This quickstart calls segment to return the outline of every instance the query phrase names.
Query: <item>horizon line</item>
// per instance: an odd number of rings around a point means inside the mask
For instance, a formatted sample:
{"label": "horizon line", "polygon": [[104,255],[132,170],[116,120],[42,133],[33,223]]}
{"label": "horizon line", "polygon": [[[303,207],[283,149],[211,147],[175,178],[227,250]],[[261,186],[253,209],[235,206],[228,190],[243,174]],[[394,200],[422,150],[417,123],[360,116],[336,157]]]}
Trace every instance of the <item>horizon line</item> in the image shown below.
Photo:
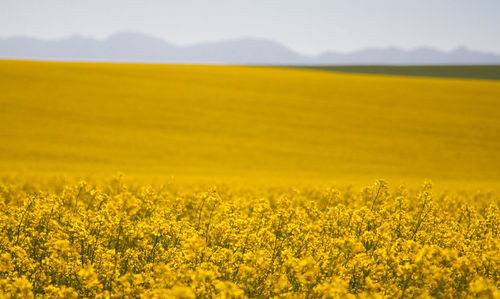
{"label": "horizon line", "polygon": [[52,42],[64,40],[75,37],[80,38],[89,39],[100,42],[104,42],[110,39],[111,37],[122,34],[134,34],[162,41],[173,46],[180,47],[190,47],[199,45],[244,40],[254,40],[270,42],[281,46],[302,56],[314,58],[327,53],[331,53],[345,55],[367,50],[396,50],[408,52],[412,52],[420,50],[431,50],[443,53],[452,53],[458,50],[467,50],[500,56],[500,53],[492,50],[479,49],[464,45],[458,45],[450,49],[444,49],[430,45],[423,45],[412,47],[405,47],[392,45],[382,46],[369,46],[348,50],[342,50],[328,49],[319,51],[315,54],[307,53],[297,50],[285,43],[269,38],[255,36],[245,35],[239,37],[235,37],[215,40],[208,40],[189,43],[178,43],[172,42],[165,38],[157,36],[153,34],[130,30],[121,30],[103,37],[98,37],[79,33],[75,33],[58,37],[45,38],[33,35],[21,34],[5,36],[0,36],[0,39],[5,40],[15,38],[25,38],[34,39],[43,42]]}

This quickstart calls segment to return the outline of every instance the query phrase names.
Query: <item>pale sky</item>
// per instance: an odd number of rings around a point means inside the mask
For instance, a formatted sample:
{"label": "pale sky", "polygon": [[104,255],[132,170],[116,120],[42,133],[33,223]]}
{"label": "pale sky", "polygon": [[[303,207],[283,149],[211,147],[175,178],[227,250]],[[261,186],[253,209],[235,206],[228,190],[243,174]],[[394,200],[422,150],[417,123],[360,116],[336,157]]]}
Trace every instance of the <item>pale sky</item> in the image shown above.
{"label": "pale sky", "polygon": [[305,54],[316,54],[325,50],[347,51],[368,47],[399,47],[407,49],[422,46],[428,46],[443,50],[449,50],[460,46],[500,53],[500,0],[301,0],[182,0],[176,1],[162,0],[0,0],[0,37],[22,35],[50,39],[76,34],[92,37],[102,38],[120,31],[132,31],[152,35],[180,45],[245,37],[252,37],[272,39]]}

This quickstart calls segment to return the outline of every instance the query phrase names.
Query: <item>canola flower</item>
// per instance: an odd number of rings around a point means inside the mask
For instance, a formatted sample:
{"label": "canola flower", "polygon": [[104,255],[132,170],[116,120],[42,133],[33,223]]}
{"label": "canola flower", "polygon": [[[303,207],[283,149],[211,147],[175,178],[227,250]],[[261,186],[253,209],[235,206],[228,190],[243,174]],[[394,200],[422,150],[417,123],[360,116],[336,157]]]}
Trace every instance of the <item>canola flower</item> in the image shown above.
{"label": "canola flower", "polygon": [[37,186],[14,181],[0,182],[0,298],[201,298],[292,297],[296,298],[415,297],[461,298],[470,297],[496,298],[500,296],[500,216],[498,195],[490,193],[433,194],[431,184],[425,183],[421,190],[413,191],[402,188],[392,189],[382,180],[360,191],[314,188],[236,189],[211,189],[201,193],[196,187],[185,189],[173,186],[152,186],[125,184],[119,179],[114,179],[100,187],[85,182]]}

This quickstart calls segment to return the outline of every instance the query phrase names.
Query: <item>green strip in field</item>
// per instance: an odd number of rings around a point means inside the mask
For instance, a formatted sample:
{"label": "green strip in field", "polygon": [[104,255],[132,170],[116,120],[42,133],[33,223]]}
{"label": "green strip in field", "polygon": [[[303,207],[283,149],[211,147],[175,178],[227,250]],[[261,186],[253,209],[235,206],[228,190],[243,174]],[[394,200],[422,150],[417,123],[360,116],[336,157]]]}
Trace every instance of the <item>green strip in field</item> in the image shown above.
{"label": "green strip in field", "polygon": [[405,76],[432,77],[455,78],[485,79],[496,80],[500,80],[500,65],[459,65],[415,66],[398,66],[376,65],[348,65],[344,66],[294,66],[294,68],[298,68],[328,71],[351,73],[378,74]]}

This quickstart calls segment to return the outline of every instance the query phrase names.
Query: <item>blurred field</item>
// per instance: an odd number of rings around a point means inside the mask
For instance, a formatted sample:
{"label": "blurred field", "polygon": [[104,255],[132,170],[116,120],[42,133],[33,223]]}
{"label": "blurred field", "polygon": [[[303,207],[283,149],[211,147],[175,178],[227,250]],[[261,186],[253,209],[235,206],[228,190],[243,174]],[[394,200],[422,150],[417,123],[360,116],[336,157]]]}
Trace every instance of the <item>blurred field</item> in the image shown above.
{"label": "blurred field", "polygon": [[302,66],[298,68],[351,73],[378,74],[408,76],[428,77],[461,78],[484,79],[496,80],[500,80],[500,65],[442,65],[414,66],[416,65],[400,66],[374,65],[350,65],[342,66]]}
{"label": "blurred field", "polygon": [[271,182],[352,182],[356,180],[369,183],[375,178],[386,178],[392,182],[411,181],[421,183],[425,177],[437,181],[498,184],[500,177],[500,81],[419,78],[349,74],[293,69],[261,67],[79,63],[0,61],[0,172],[4,174],[28,173],[82,175],[110,174],[120,170],[131,176],[162,177],[174,176],[180,180],[212,179]]}

